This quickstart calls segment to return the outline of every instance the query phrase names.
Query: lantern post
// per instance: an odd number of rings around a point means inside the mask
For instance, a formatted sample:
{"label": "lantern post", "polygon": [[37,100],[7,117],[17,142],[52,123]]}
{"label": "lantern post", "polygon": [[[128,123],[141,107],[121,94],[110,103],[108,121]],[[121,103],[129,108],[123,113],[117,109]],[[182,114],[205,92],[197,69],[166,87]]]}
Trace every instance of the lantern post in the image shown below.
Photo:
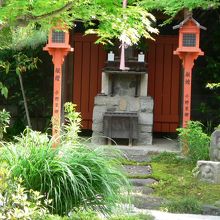
{"label": "lantern post", "polygon": [[48,44],[42,49],[49,52],[48,53],[52,56],[52,60],[54,65],[54,76],[53,97],[53,106],[52,127],[52,134],[54,142],[53,143],[53,147],[56,147],[60,140],[60,136],[61,116],[61,94],[62,88],[61,90],[62,84],[62,65],[64,61],[64,57],[68,54],[69,51],[73,51],[73,49],[69,44],[69,34],[67,30],[59,27],[56,27],[52,28],[49,34]]}
{"label": "lantern post", "polygon": [[183,91],[183,98],[182,125],[184,127],[186,127],[191,115],[191,97],[192,75],[192,69],[194,65],[194,60],[195,60],[200,56],[204,55],[204,54],[199,47],[200,37],[200,29],[206,30],[206,28],[202,26],[190,15],[187,18],[178,25],[174,26],[173,29],[179,29],[179,45],[174,54],[179,56],[179,57],[182,61],[184,69],[184,73],[183,82],[184,86]]}

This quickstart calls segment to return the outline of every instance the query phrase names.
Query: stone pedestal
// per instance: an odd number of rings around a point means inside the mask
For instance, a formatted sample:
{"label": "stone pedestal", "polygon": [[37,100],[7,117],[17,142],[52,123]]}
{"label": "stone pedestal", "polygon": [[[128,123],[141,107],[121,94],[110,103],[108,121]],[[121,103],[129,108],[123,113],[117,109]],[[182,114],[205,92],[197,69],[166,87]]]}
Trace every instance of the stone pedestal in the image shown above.
{"label": "stone pedestal", "polygon": [[92,138],[92,142],[98,144],[106,144],[105,138],[103,134],[103,116],[106,111],[125,112],[138,112],[138,139],[134,140],[133,145],[141,145],[152,144],[152,138],[153,116],[153,100],[150,96],[146,97],[142,96],[138,97],[126,96],[121,96],[117,95],[113,97],[109,96],[100,95],[95,97],[94,107],[93,114],[93,123],[92,127],[93,133]]}
{"label": "stone pedestal", "polygon": [[210,161],[198,161],[197,163],[197,167],[198,171],[197,176],[200,180],[207,182],[216,184],[220,184],[220,162]]}

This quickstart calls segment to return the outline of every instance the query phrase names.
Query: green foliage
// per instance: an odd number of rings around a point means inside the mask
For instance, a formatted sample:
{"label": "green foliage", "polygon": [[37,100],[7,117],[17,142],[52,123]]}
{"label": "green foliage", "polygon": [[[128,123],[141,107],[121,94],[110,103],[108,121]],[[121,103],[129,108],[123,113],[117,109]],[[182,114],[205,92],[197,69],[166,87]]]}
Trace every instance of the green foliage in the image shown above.
{"label": "green foliage", "polygon": [[44,219],[47,220],[101,220],[97,215],[97,213],[91,210],[76,210],[76,211],[69,213],[68,216],[63,216],[63,217],[56,215],[49,215]]}
{"label": "green foliage", "polygon": [[70,141],[73,143],[77,143],[78,139],[78,133],[80,132],[81,126],[81,116],[79,112],[76,112],[76,104],[75,104],[68,102],[64,104],[65,120],[65,124],[63,125],[63,129],[64,131],[61,137],[62,141],[63,140],[65,141],[63,142]]}
{"label": "green foliage", "polygon": [[159,181],[151,186],[155,189],[154,190],[156,195],[161,197],[169,201],[177,201],[181,202],[185,198],[189,197],[193,198],[198,201],[202,204],[212,204],[220,200],[220,189],[219,184],[215,184],[205,183],[200,181],[195,177],[193,172],[194,166],[193,164],[183,162],[183,163],[174,164],[170,163],[163,162],[157,161],[159,162],[152,162],[151,164],[153,172],[151,177]]}
{"label": "green foliage", "polygon": [[[114,37],[118,38],[122,37],[126,42],[137,43],[138,39],[142,36],[149,38],[151,33],[156,33],[157,31],[152,24],[154,17],[138,4],[134,1],[128,1],[128,6],[126,9],[122,8],[122,1],[120,0],[115,1],[103,0],[89,0],[84,1],[80,0],[76,2],[73,0],[66,0],[46,1],[42,4],[41,0],[30,1],[18,0],[12,0],[14,1],[9,1],[0,8],[0,17],[1,25],[3,30],[0,34],[0,39],[3,44],[1,48],[8,47],[12,47],[18,49],[24,46],[36,44],[35,39],[39,40],[40,39],[45,42],[45,38],[50,28],[58,24],[63,24],[67,27],[72,27],[74,21],[82,21],[88,31],[87,33],[96,33],[100,37],[98,42],[107,42]],[[10,20],[5,18],[10,14]],[[97,21],[100,21],[97,29]],[[37,32],[40,37],[36,38]],[[5,39],[4,36],[10,36]]]}
{"label": "green foliage", "polygon": [[10,121],[10,116],[9,112],[7,112],[4,108],[1,112],[0,110],[0,141],[3,137],[3,133],[6,133],[6,129],[9,125]]}
{"label": "green foliage", "polygon": [[0,173],[0,181],[1,185],[0,190],[0,219],[14,220],[15,219],[30,220],[28,219],[37,220],[43,219],[49,211],[44,207],[49,204],[49,200],[45,200],[42,202],[43,197],[39,192],[31,190],[26,190],[22,185],[22,181],[20,178],[16,179],[11,179],[10,174],[5,168],[1,168]]}
{"label": "green foliage", "polygon": [[15,62],[16,64],[16,68],[15,70],[17,74],[19,74],[27,72],[28,70],[32,70],[37,68],[37,63],[40,62],[39,58],[37,57],[29,57],[25,54],[21,52],[18,52],[18,53],[14,55]]}
{"label": "green foliage", "polygon": [[175,153],[165,152],[163,152],[159,154],[154,156],[151,158],[151,162],[155,162],[156,163],[158,162],[166,164],[178,164],[183,163],[184,159],[185,158],[182,158]]}
{"label": "green foliage", "polygon": [[[11,170],[12,177],[22,177],[24,186],[28,189],[32,189],[40,192],[48,198],[52,200],[50,212],[62,215],[66,214],[73,209],[80,207],[96,209],[100,211],[110,211],[111,207],[115,205],[117,201],[120,201],[120,188],[128,184],[124,175],[122,174],[120,164],[109,152],[102,148],[91,149],[79,143],[74,145],[75,141],[70,139],[70,135],[66,135],[67,139],[62,139],[60,146],[55,149],[52,148],[52,139],[50,140],[47,134],[43,134],[27,129],[21,137],[17,137],[15,143],[8,143],[2,150],[1,160],[7,163]],[[69,103],[68,119],[69,125],[75,128],[77,127],[73,122],[77,119],[75,113],[71,112],[73,109]],[[72,131],[66,127],[67,133]],[[77,136],[73,134],[73,139]],[[78,131],[76,128],[74,132]]]}
{"label": "green foliage", "polygon": [[182,148],[183,154],[185,154],[191,161],[195,163],[199,160],[209,160],[209,149],[210,137],[206,134],[203,131],[203,126],[200,122],[196,121],[189,121],[186,128],[181,128],[177,129],[179,138],[180,144]]}
{"label": "green foliage", "polygon": [[220,101],[218,81],[220,83],[220,77],[219,73],[220,69],[220,43],[218,39],[220,38],[220,23],[219,19],[220,12],[219,8],[215,10],[209,10],[204,13],[200,13],[196,19],[200,21],[206,28],[207,26],[207,31],[204,31],[201,35],[201,47],[205,54],[205,56],[199,58],[196,63],[193,73],[193,82],[194,88],[192,92],[192,101],[194,104],[192,115],[193,120],[198,120],[202,122],[205,126],[209,128],[208,132],[211,134],[216,126],[220,123],[220,111],[219,113],[220,104],[219,99]]}
{"label": "green foliage", "polygon": [[72,213],[71,212],[70,219],[71,220],[100,220],[100,219],[94,211],[90,210],[78,210],[76,211]]}
{"label": "green foliage", "polygon": [[172,17],[173,17],[179,12],[184,9],[187,9],[192,10],[196,8],[201,8],[206,9],[215,8],[219,6],[220,5],[219,0],[168,0],[162,0],[158,1],[152,0],[144,0],[140,2],[140,4],[145,6],[148,10],[152,10],[155,9],[163,11],[166,14]]}
{"label": "green foliage", "polygon": [[172,213],[185,213],[198,214],[202,214],[202,209],[201,204],[197,199],[190,197],[185,197],[180,200],[174,200],[169,202],[165,204],[160,208],[163,210],[165,210]]}
{"label": "green foliage", "polygon": [[[0,11],[0,18],[2,30],[0,33],[1,48],[9,47],[17,49],[29,45],[36,45],[36,42],[45,42],[47,33],[50,28],[58,23],[62,24],[63,23],[68,27],[72,27],[74,21],[81,21],[84,23],[88,33],[96,33],[99,37],[99,42],[108,42],[114,38],[123,38],[127,43],[131,42],[133,44],[137,43],[141,37],[151,38],[151,34],[157,32],[153,24],[154,18],[148,11],[160,10],[172,17],[173,17],[184,8],[188,8],[191,10],[195,8],[207,8],[219,6],[219,0],[169,0],[171,1],[163,0],[159,1],[149,0],[138,0],[140,1],[129,0],[127,9],[122,8],[122,1],[120,0],[113,1],[107,0],[78,0],[77,2],[73,0],[58,0],[54,1],[46,0],[42,3],[42,0],[29,1],[21,0],[9,0],[3,4],[1,4]],[[99,22],[97,27],[97,21]]]}

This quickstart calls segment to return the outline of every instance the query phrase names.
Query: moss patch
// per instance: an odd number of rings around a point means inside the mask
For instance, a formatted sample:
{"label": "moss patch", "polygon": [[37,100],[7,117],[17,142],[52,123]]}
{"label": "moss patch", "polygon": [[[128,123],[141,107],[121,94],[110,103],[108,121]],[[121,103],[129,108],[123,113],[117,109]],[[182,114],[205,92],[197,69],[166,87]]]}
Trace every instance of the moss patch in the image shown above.
{"label": "moss patch", "polygon": [[193,198],[199,201],[203,204],[212,204],[220,199],[220,184],[211,184],[202,182],[197,180],[193,175],[192,169],[195,167],[191,164],[174,164],[158,163],[152,162],[151,164],[153,172],[151,176],[160,181],[152,185],[155,191],[155,194],[160,196],[171,200],[175,199],[176,200],[180,200],[184,198],[189,197]]}

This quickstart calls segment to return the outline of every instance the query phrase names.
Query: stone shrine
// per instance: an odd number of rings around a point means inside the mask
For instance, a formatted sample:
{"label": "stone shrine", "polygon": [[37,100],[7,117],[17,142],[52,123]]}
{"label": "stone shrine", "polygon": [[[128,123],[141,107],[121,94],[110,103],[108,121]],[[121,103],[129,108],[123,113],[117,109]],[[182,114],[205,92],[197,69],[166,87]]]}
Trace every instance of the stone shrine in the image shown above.
{"label": "stone shrine", "polygon": [[138,62],[138,58],[134,56],[131,48],[128,48],[126,56],[126,65],[128,70],[125,71],[119,70],[119,57],[115,56],[115,60],[107,62],[102,74],[101,94],[99,94],[95,97],[93,113],[93,122],[92,127],[93,133],[92,138],[92,142],[98,144],[106,144],[109,137],[110,138],[117,142],[118,139],[129,139],[129,145],[141,145],[152,144],[153,109],[153,99],[147,95],[148,77],[146,69],[146,62]]}
{"label": "stone shrine", "polygon": [[210,157],[211,161],[198,161],[197,164],[198,174],[198,178],[204,181],[212,183],[220,184],[220,130],[216,130],[212,133],[211,137],[210,150]]}
{"label": "stone shrine", "polygon": [[220,163],[220,130],[216,130],[212,133],[211,137],[210,152],[210,159],[213,161],[219,161]]}

